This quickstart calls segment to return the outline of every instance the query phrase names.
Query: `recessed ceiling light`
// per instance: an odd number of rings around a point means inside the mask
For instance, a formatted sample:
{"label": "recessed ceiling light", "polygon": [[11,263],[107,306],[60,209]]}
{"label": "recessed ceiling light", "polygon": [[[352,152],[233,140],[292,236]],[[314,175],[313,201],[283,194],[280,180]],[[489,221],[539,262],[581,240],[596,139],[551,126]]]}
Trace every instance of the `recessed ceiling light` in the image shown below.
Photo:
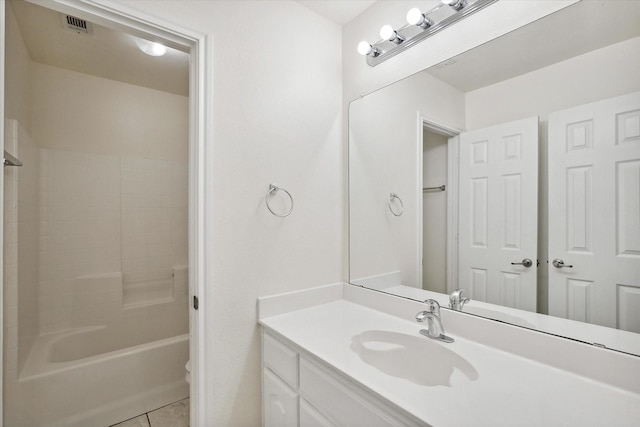
{"label": "recessed ceiling light", "polygon": [[136,44],[141,51],[148,55],[153,56],[161,56],[165,55],[167,51],[167,47],[159,43],[150,41],[136,37],[135,40]]}

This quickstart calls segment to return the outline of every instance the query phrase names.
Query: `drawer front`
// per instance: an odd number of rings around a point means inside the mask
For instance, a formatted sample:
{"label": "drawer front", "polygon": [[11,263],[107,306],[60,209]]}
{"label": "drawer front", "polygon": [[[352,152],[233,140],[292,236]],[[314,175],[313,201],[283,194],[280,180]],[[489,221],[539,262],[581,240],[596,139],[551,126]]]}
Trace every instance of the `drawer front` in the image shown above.
{"label": "drawer front", "polygon": [[265,332],[263,338],[263,363],[288,384],[296,390],[298,386],[298,353],[294,350],[285,345],[272,336]]}
{"label": "drawer front", "polygon": [[306,401],[301,398],[300,401],[300,427],[333,427],[333,425],[325,416],[321,414]]}
{"label": "drawer front", "polygon": [[264,369],[263,375],[264,377],[263,394],[264,414],[264,423],[265,427],[298,427],[298,394],[268,369]]}
{"label": "drawer front", "polygon": [[368,426],[366,427],[392,426],[401,425],[383,415],[358,396],[356,391],[350,389],[333,378],[311,363],[303,358],[300,362],[300,394],[322,413],[330,414],[332,421],[341,426],[349,427]]}

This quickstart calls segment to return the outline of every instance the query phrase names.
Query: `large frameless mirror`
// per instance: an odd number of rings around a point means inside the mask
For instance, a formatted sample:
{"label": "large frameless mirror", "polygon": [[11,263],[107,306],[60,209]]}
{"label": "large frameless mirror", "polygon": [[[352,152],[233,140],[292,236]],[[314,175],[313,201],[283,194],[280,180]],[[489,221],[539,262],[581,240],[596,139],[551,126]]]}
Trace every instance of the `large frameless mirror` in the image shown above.
{"label": "large frameless mirror", "polygon": [[350,283],[420,300],[434,297],[447,307],[450,293],[464,288],[455,309],[640,355],[640,88],[640,3],[635,1],[598,2],[582,1],[476,48],[352,102],[349,113]]}

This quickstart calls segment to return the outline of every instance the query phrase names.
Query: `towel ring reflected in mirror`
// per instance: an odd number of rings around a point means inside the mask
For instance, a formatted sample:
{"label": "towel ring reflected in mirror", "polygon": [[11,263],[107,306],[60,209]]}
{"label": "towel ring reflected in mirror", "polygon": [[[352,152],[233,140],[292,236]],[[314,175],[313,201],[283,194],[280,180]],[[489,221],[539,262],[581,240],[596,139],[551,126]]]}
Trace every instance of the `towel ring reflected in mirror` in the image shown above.
{"label": "towel ring reflected in mirror", "polygon": [[[389,209],[394,216],[398,217],[402,215],[404,210],[404,206],[401,198],[395,193],[390,193],[388,204]],[[400,207],[399,211],[394,210],[393,205],[394,198],[395,199],[399,201]]]}
{"label": "towel ring reflected in mirror", "polygon": [[[274,184],[270,184],[267,192],[265,196],[265,203],[268,210],[275,216],[283,218],[289,216],[292,212],[294,204],[293,198],[291,194],[285,189],[278,186]],[[269,203],[270,198],[275,195],[278,191],[282,191],[289,197],[290,201],[290,206],[288,210],[283,214],[278,213],[274,211],[271,207]]]}

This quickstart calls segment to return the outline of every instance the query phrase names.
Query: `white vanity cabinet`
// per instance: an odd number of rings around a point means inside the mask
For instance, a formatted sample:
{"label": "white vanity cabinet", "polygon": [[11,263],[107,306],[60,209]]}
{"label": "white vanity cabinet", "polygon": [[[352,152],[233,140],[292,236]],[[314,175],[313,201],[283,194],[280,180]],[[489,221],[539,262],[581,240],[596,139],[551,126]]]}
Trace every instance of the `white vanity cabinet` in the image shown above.
{"label": "white vanity cabinet", "polygon": [[294,427],[299,425],[298,418],[298,353],[277,340],[269,334],[263,333],[262,347],[263,361],[263,422],[265,426],[271,426]]}
{"label": "white vanity cabinet", "polygon": [[372,393],[352,381],[345,375],[319,362],[309,355],[303,354],[291,344],[285,342],[263,329],[262,351],[263,369],[263,422],[265,427],[287,427],[291,426],[310,427],[351,426],[412,426],[425,425],[396,409]]}

